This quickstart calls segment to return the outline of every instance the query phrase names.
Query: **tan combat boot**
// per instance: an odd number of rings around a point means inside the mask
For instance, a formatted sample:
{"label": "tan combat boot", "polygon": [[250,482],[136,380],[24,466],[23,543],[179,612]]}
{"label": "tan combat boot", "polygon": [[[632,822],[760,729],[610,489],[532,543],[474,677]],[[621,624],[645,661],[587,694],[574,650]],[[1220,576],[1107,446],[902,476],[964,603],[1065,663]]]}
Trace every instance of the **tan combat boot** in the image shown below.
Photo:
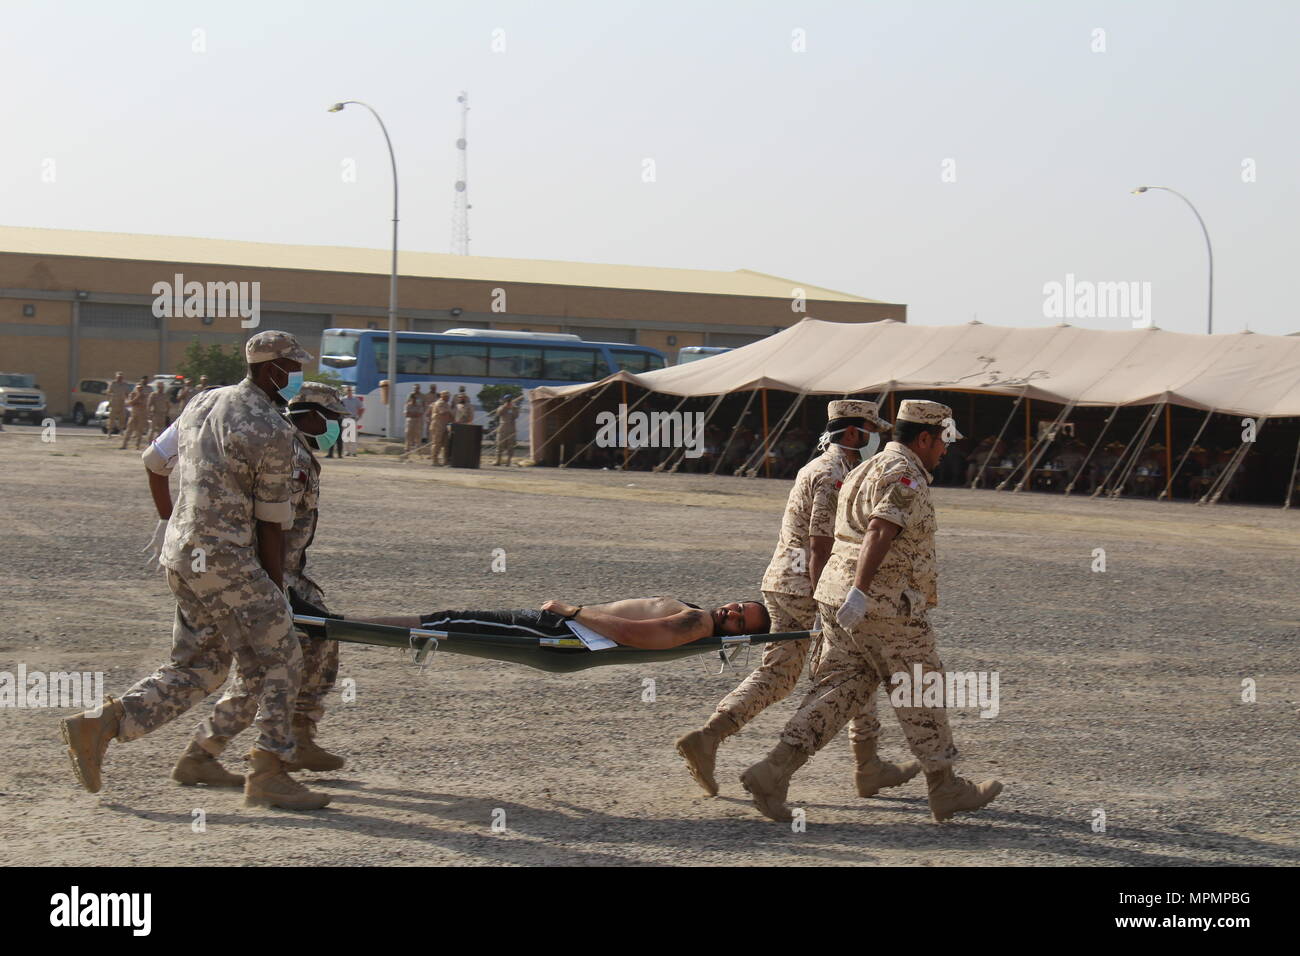
{"label": "tan combat boot", "polygon": [[200,784],[218,787],[243,787],[246,781],[243,775],[230,772],[223,767],[214,755],[205,750],[197,741],[192,741],[187,749],[172,770],[171,778],[179,784],[190,786]]}
{"label": "tan combat boot", "polygon": [[998,796],[1003,788],[1001,782],[994,780],[974,784],[956,775],[950,767],[943,770],[926,773],[929,803],[935,822],[942,822],[959,812],[975,811],[985,806]]}
{"label": "tan combat boot", "polygon": [[676,750],[686,762],[688,770],[693,778],[709,796],[716,796],[719,790],[714,774],[716,754],[722,740],[738,731],[740,726],[726,713],[715,713],[702,729],[686,734],[676,741]]}
{"label": "tan combat boot", "polygon": [[294,772],[304,770],[320,772],[342,769],[346,763],[345,758],[331,753],[319,747],[314,741],[314,726],[311,721],[296,716],[292,724],[297,745],[294,759],[286,765],[286,770]]}
{"label": "tan combat boot", "polygon": [[245,781],[245,806],[271,806],[295,810],[309,810],[320,809],[330,804],[330,797],[325,794],[313,792],[289,776],[281,759],[274,753],[255,748],[246,756],[250,763],[250,769]]}
{"label": "tan combat boot", "polygon": [[101,769],[103,758],[110,743],[118,734],[124,710],[121,701],[108,696],[98,717],[92,716],[85,712],[61,721],[61,730],[77,779],[88,792],[95,793],[101,789]]}
{"label": "tan combat boot", "polygon": [[866,798],[873,796],[882,789],[898,786],[916,776],[921,770],[920,762],[914,761],[903,764],[880,760],[877,755],[876,740],[855,741],[851,743],[856,762],[855,783],[859,796]]}
{"label": "tan combat boot", "polygon": [[753,796],[756,808],[770,819],[780,822],[788,822],[794,818],[786,803],[789,783],[794,773],[809,759],[811,755],[782,742],[762,761],[752,766],[741,775],[742,787]]}

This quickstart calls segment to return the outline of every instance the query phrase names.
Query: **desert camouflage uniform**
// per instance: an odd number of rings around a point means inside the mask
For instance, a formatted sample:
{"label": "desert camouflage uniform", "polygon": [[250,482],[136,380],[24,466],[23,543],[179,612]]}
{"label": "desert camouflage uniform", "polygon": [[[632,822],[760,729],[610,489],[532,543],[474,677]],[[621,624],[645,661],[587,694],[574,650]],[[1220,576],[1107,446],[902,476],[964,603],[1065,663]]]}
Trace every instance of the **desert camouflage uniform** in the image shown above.
{"label": "desert camouflage uniform", "polygon": [[149,430],[146,436],[146,442],[151,442],[168,426],[167,418],[170,407],[170,401],[165,391],[160,391],[156,388],[148,397],[147,405],[149,420]]}
{"label": "desert camouflage uniform", "polygon": [[136,440],[135,448],[140,449],[146,430],[147,414],[147,406],[149,395],[146,387],[138,385],[128,395],[125,402],[129,415],[123,434],[122,448],[126,448],[132,437]]}
{"label": "desert camouflage uniform", "polygon": [[[469,400],[467,395],[458,395],[457,400],[452,406],[454,422],[458,424],[473,424],[474,420],[474,412],[473,407]],[[464,396],[465,402],[458,401]]]}
{"label": "desert camouflage uniform", "polygon": [[279,522],[286,530],[294,517],[290,500],[296,431],[251,378],[236,385],[207,391],[193,398],[178,422],[178,498],[169,523],[160,560],[177,601],[171,661],[124,693],[120,740],[140,738],[183,713],[225,681],[233,657],[239,675],[259,704],[255,722],[260,733],[256,746],[290,760],[294,752],[292,716],[302,674],[302,654],[293,635],[287,598],[261,567],[256,550],[256,521]]}
{"label": "desert camouflage uniform", "polygon": [[516,442],[516,424],[519,413],[518,405],[503,405],[497,409],[498,422],[496,439],[497,451],[497,465],[501,464],[502,457],[506,456],[507,464],[512,460]]}
{"label": "desert camouflage uniform", "polygon": [[[834,549],[814,594],[823,620],[823,646],[813,669],[814,684],[783,732],[781,741],[810,753],[822,748],[877,690],[881,675],[910,674],[915,663],[926,673],[943,671],[926,611],[937,604],[935,552],[935,515],[929,492],[930,476],[917,457],[907,446],[890,441],[882,452],[850,473],[840,494]],[[866,617],[848,633],[839,627],[834,617],[854,583],[857,563],[868,522],[877,516],[901,528],[870,584]],[[957,756],[944,707],[894,707],[895,712],[911,749],[927,772],[947,768]]]}
{"label": "desert camouflage uniform", "polygon": [[[761,585],[773,633],[810,630],[817,612],[810,579],[811,536],[834,536],[836,511],[843,479],[853,466],[853,461],[843,449],[833,444],[821,455],[803,467],[798,473],[787,500],[779,539]],[[811,639],[767,644],[760,665],[736,689],[719,703],[716,711],[727,714],[739,726],[744,726],[769,706],[787,697],[796,687],[811,648],[816,661],[818,650]],[[860,713],[852,722],[850,734],[852,740],[875,739],[879,731],[873,694],[863,700]]]}
{"label": "desert camouflage uniform", "polygon": [[113,381],[108,385],[109,415],[107,425],[107,433],[111,436],[115,427],[120,431],[125,431],[126,425],[126,417],[125,413],[127,400],[133,389],[129,382],[124,381],[120,382]]}
{"label": "desert camouflage uniform", "polygon": [[448,453],[448,432],[452,417],[452,412],[450,403],[440,397],[437,402],[429,407],[429,425],[431,464],[438,465],[438,458],[442,454],[445,464]]}
{"label": "desert camouflage uniform", "polygon": [[[284,578],[286,586],[294,588],[303,599],[325,609],[323,591],[305,574],[306,552],[314,537],[318,519],[320,465],[300,432],[295,442],[291,500],[294,511],[293,526],[284,533]],[[302,680],[295,704],[296,714],[307,718],[314,727],[324,715],[323,701],[335,684],[339,663],[338,641],[312,638],[299,630],[297,637],[302,655]],[[258,703],[241,674],[237,674],[195,736],[195,741],[212,755],[220,755],[230,740],[253,723]]]}
{"label": "desert camouflage uniform", "polygon": [[420,443],[422,428],[422,421],[425,411],[425,405],[420,395],[413,392],[408,396],[404,407],[405,425],[405,450],[409,452],[417,447]]}

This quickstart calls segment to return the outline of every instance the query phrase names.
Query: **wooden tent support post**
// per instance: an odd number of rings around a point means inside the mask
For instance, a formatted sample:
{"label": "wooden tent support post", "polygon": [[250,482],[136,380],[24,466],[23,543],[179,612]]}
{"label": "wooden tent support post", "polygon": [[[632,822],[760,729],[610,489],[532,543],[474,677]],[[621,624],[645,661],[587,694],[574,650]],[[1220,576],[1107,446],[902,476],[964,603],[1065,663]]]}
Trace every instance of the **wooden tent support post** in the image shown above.
{"label": "wooden tent support post", "polygon": [[761,401],[762,407],[763,437],[764,459],[764,474],[765,478],[770,478],[770,456],[767,452],[768,436],[769,432],[768,419],[767,388],[763,388]]}

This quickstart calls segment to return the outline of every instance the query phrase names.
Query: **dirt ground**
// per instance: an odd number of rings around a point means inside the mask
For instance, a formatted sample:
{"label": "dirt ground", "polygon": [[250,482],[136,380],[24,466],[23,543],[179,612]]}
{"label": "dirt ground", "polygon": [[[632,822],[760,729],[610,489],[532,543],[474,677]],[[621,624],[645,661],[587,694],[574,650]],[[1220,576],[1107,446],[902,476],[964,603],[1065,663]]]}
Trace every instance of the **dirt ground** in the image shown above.
{"label": "dirt ground", "polygon": [[[1300,511],[936,489],[941,605],[932,615],[949,669],[998,671],[1001,701],[995,719],[960,709],[951,716],[965,776],[1001,778],[1007,789],[989,809],[942,826],[929,821],[922,778],[870,801],[855,796],[848,742],[843,734],[795,776],[791,803],[806,810],[806,831],[764,820],[747,801],[737,775],[773,745],[799,694],[771,708],[720,751],[721,796],[709,799],[692,782],[672,747],[675,737],[701,723],[746,670],[719,676],[716,656],[555,676],[508,664],[437,655],[423,674],[397,651],[345,644],[340,677],[356,682],[352,704],[334,694],[319,740],[350,759],[347,769],[307,780],[334,795],[331,808],[311,815],[243,808],[239,792],[177,787],[167,773],[212,699],[146,739],[110,748],[100,794],[80,790],[66,761],[55,709],[0,708],[0,839],[6,863],[80,865],[395,864],[1060,865],[1300,864],[1297,800],[1300,705]],[[324,462],[321,526],[309,562],[335,609],[355,614],[534,606],[551,597],[578,603],[662,593],[708,605],[753,596],[774,544],[788,482],[527,468],[451,471],[379,456]],[[0,564],[0,670],[103,670],[107,692],[118,694],[167,658],[173,605],[163,578],[140,563],[155,522],[139,458],[90,430],[61,429],[54,444],[41,444],[35,428],[1,433],[3,560]],[[905,757],[901,733],[882,697],[882,751]],[[494,548],[506,549],[506,573],[490,570]],[[1257,701],[1242,703],[1243,679],[1255,681]],[[1095,548],[1105,549],[1106,572],[1092,571]],[[655,680],[655,701],[642,701],[644,678]],[[1093,831],[1096,809],[1105,810],[1105,833]],[[196,809],[206,814],[206,831],[193,830]]]}

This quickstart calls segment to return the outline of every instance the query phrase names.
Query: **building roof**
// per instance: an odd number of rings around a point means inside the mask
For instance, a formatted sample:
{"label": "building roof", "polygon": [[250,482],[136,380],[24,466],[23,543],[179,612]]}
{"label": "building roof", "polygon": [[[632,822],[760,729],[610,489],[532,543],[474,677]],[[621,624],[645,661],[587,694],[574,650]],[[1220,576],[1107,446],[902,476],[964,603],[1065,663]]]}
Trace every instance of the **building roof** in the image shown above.
{"label": "building roof", "polygon": [[[401,276],[703,294],[747,296],[789,299],[794,289],[801,288],[807,300],[858,303],[880,302],[746,269],[731,272],[589,263],[453,255],[402,250],[398,261]],[[133,261],[184,263],[377,275],[389,275],[391,250],[330,246],[288,245],[229,240],[0,226],[0,252]]]}

